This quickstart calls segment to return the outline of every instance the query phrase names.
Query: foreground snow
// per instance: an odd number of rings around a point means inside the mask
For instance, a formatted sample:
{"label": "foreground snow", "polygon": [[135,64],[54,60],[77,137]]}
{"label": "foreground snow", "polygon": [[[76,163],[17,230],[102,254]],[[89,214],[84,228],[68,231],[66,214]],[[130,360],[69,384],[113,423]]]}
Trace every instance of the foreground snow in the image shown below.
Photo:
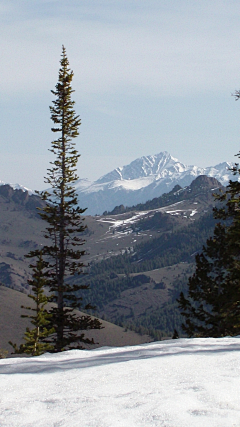
{"label": "foreground snow", "polygon": [[129,427],[133,426],[190,427],[240,427],[240,337],[235,338],[182,339],[121,348],[104,348],[88,351],[70,351],[54,355],[47,354],[34,358],[5,359],[0,361],[0,426],[43,427]]}

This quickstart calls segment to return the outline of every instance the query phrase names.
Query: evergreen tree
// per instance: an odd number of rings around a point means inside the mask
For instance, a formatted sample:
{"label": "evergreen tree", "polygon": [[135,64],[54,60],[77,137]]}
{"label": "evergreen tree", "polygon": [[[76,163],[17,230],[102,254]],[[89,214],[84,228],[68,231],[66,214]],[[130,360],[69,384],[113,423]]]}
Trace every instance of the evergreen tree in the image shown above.
{"label": "evergreen tree", "polygon": [[[95,342],[86,338],[83,331],[101,328],[101,323],[87,315],[78,316],[73,310],[81,307],[82,298],[77,296],[78,291],[88,289],[88,285],[77,285],[71,278],[82,273],[85,266],[81,259],[85,252],[82,248],[84,241],[80,236],[86,227],[83,221],[82,214],[86,211],[78,206],[77,195],[74,186],[78,178],[76,171],[77,160],[80,156],[72,139],[77,138],[80,121],[74,110],[74,102],[71,98],[73,91],[71,85],[73,73],[69,68],[69,64],[65,49],[63,45],[58,81],[54,90],[50,91],[56,97],[50,109],[51,116],[54,126],[51,130],[60,136],[52,142],[50,151],[54,154],[55,159],[51,164],[45,182],[51,187],[51,191],[38,192],[47,205],[40,212],[41,217],[47,224],[45,235],[50,243],[42,248],[43,257],[48,260],[48,286],[53,296],[52,300],[57,304],[50,309],[51,319],[50,326],[54,328],[56,332],[49,341],[53,346],[55,352],[73,348],[83,348],[80,343],[91,344]],[[33,256],[38,255],[39,251],[33,251],[28,255]],[[84,309],[94,308],[87,304]]]}
{"label": "evergreen tree", "polygon": [[240,326],[234,316],[232,311],[236,295],[234,291],[239,285],[239,280],[236,275],[235,264],[235,259],[228,245],[228,231],[225,225],[218,223],[215,228],[213,237],[209,238],[201,254],[197,254],[196,259],[196,272],[188,279],[188,298],[185,298],[183,293],[181,293],[178,302],[183,315],[186,319],[186,323],[182,325],[183,330],[190,336],[207,337],[217,337],[229,335],[235,335]]}
{"label": "evergreen tree", "polygon": [[35,314],[29,315],[21,315],[22,318],[30,318],[31,322],[34,327],[33,329],[27,328],[24,337],[25,343],[20,345],[19,347],[11,342],[9,342],[14,349],[14,354],[21,354],[25,353],[34,356],[38,356],[45,352],[50,351],[54,348],[52,345],[43,341],[47,338],[47,337],[55,332],[53,328],[49,330],[50,316],[45,307],[48,302],[51,299],[45,295],[44,290],[47,284],[47,263],[43,261],[42,254],[40,253],[37,258],[36,265],[29,265],[33,270],[32,280],[28,280],[29,285],[32,287],[32,293],[27,296],[34,301],[34,307],[28,307],[22,306],[22,308],[32,311]]}

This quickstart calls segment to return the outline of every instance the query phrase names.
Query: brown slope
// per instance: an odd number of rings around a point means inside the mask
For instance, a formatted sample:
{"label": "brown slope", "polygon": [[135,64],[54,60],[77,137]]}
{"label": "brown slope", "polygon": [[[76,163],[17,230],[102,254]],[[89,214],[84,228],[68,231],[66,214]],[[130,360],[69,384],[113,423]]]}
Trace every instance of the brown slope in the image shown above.
{"label": "brown slope", "polygon": [[[0,349],[4,349],[8,351],[8,357],[11,357],[12,347],[7,343],[10,341],[19,345],[23,340],[23,338],[26,327],[31,327],[29,319],[21,318],[21,314],[24,314],[24,310],[21,309],[21,305],[28,306],[32,306],[32,301],[28,298],[26,294],[10,289],[4,286],[0,286]],[[106,346],[114,347],[118,346],[135,345],[153,341],[148,335],[141,336],[133,331],[126,331],[122,328],[106,321],[102,320],[103,330],[89,331],[85,334],[90,338],[94,338],[94,340],[97,344],[88,347],[91,349]]]}

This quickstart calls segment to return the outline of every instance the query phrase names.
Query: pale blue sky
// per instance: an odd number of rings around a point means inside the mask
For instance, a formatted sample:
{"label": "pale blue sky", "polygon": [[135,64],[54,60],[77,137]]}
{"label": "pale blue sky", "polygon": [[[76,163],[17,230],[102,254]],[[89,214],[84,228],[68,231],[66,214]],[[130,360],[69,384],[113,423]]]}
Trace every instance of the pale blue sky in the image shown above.
{"label": "pale blue sky", "polygon": [[44,187],[43,180],[50,158],[48,150],[52,138],[49,108],[52,98],[50,91],[57,83],[61,45],[65,44],[71,67],[74,72],[73,87],[75,91],[76,111],[82,119],[77,147],[81,155],[78,171],[81,178],[96,179],[116,167],[130,162],[138,157],[166,150],[185,164],[195,164],[199,166],[210,166],[227,160],[234,161],[234,156],[240,149],[240,100],[237,104],[230,94],[240,87],[240,6],[236,0],[87,0],[1,0],[0,7],[0,77],[0,135],[1,141],[0,180],[21,184],[36,189]]}

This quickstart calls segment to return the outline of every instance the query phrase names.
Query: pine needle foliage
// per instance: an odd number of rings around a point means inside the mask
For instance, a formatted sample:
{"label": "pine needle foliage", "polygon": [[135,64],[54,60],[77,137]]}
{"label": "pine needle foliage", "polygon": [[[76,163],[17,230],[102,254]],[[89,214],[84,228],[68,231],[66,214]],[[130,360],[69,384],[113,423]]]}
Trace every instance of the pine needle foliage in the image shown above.
{"label": "pine needle foliage", "polygon": [[19,347],[11,342],[9,342],[14,349],[14,354],[28,354],[34,356],[38,356],[48,351],[52,351],[54,347],[50,344],[43,341],[55,332],[54,328],[49,329],[51,315],[47,311],[45,307],[51,297],[47,297],[44,292],[47,284],[47,263],[43,260],[41,252],[37,258],[36,265],[31,264],[30,267],[33,271],[32,280],[27,280],[32,289],[32,293],[27,296],[34,301],[33,307],[20,306],[22,308],[34,313],[30,315],[21,315],[22,318],[27,318],[31,319],[31,323],[34,327],[33,329],[27,328],[24,337],[25,343],[20,345]]}
{"label": "pine needle foliage", "polygon": [[[51,131],[58,136],[52,143],[50,150],[55,157],[44,180],[52,190],[39,192],[40,197],[45,201],[46,205],[40,212],[40,216],[47,223],[45,237],[50,243],[42,248],[42,253],[48,264],[48,286],[53,296],[52,301],[57,304],[50,309],[51,319],[51,325],[56,331],[50,342],[55,347],[53,351],[57,352],[73,348],[83,348],[81,344],[91,344],[95,342],[85,337],[84,331],[91,329],[101,329],[101,323],[87,315],[79,316],[74,313],[74,309],[80,309],[82,298],[77,296],[76,292],[88,289],[88,285],[79,285],[68,279],[73,276],[77,276],[83,273],[85,265],[82,261],[85,251],[82,247],[85,242],[81,236],[85,229],[83,214],[86,210],[78,206],[77,194],[74,185],[78,179],[76,166],[80,155],[73,140],[79,135],[78,129],[81,122],[79,117],[75,112],[72,97],[73,90],[71,86],[74,72],[69,69],[69,63],[64,45],[62,51],[58,81],[52,93],[55,97],[53,104],[50,108],[51,116],[54,126]],[[36,256],[39,251],[33,251],[28,255]],[[87,304],[82,309],[95,308]]]}
{"label": "pine needle foliage", "polygon": [[235,291],[239,286],[239,279],[235,274],[235,259],[228,247],[228,238],[226,226],[218,222],[215,228],[213,236],[208,239],[201,254],[197,254],[196,259],[196,272],[188,279],[188,298],[186,298],[182,292],[178,300],[179,306],[186,321],[182,326],[183,331],[189,336],[206,337],[219,337],[229,335],[235,335],[239,326],[238,320],[233,315],[232,311],[236,295]]}

